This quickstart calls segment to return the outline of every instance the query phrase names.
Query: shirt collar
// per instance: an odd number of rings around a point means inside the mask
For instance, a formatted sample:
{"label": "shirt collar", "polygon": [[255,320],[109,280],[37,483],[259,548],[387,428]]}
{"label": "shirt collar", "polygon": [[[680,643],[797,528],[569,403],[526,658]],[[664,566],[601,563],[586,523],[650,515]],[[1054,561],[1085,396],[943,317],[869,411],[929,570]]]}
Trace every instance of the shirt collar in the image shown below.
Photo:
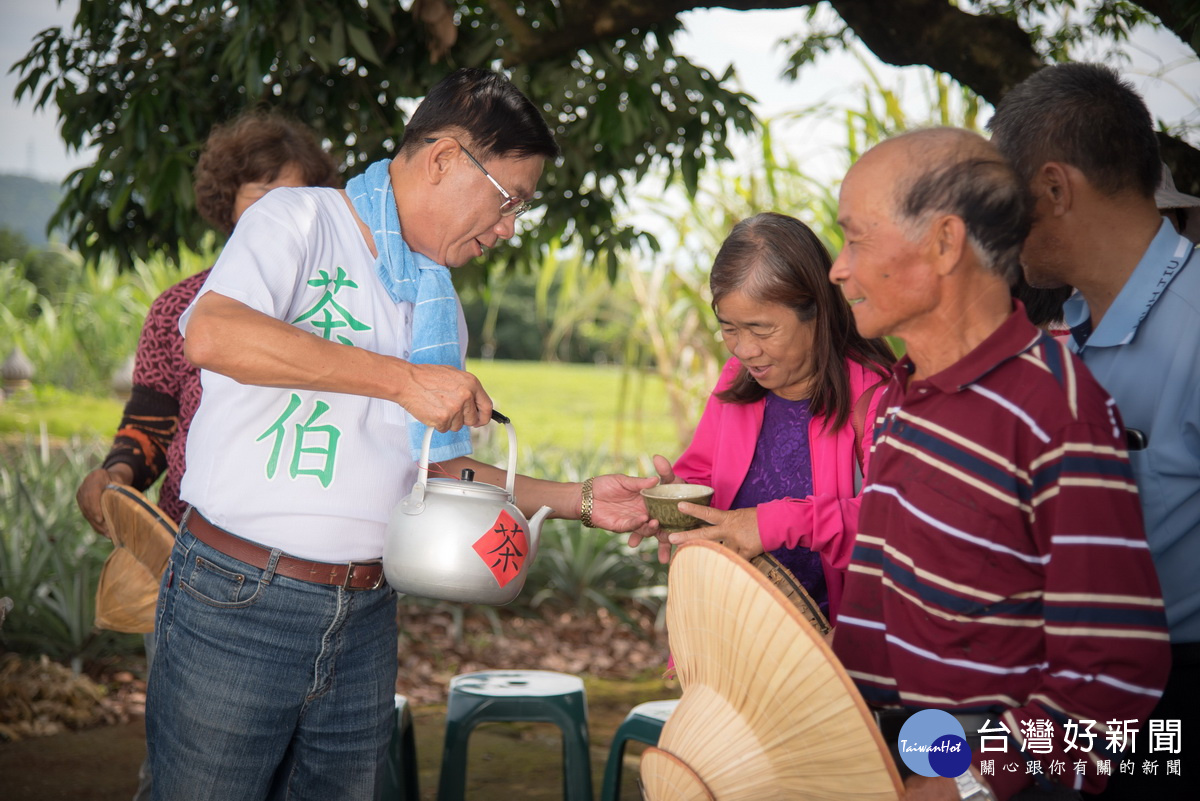
{"label": "shirt collar", "polygon": [[[997,367],[1029,350],[1040,341],[1045,334],[1030,323],[1022,303],[1014,299],[1014,311],[992,334],[956,363],[920,383],[929,383],[943,393],[955,393],[978,381]],[[907,356],[898,366],[897,375],[904,376],[911,370],[911,362]]]}
{"label": "shirt collar", "polygon": [[1127,344],[1133,340],[1142,321],[1191,254],[1194,245],[1176,232],[1170,222],[1164,219],[1157,233],[1136,267],[1095,329],[1091,330],[1089,308],[1081,293],[1075,291],[1064,305],[1064,320],[1072,330],[1073,344],[1077,347],[1113,347]]}

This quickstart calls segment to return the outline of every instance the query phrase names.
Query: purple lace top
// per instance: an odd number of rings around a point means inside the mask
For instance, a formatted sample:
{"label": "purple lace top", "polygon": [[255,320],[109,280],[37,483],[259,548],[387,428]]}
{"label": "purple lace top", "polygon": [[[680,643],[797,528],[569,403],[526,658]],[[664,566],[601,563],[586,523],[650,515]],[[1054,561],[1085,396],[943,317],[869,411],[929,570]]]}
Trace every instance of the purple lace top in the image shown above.
{"label": "purple lace top", "polygon": [[[786,497],[804,498],[812,494],[811,454],[808,434],[811,417],[808,399],[793,401],[768,393],[766,397],[763,422],[750,467],[731,505],[731,509],[747,508]],[[806,547],[783,548],[770,552],[791,571],[819,605],[823,613],[828,616],[828,593],[820,556]]]}

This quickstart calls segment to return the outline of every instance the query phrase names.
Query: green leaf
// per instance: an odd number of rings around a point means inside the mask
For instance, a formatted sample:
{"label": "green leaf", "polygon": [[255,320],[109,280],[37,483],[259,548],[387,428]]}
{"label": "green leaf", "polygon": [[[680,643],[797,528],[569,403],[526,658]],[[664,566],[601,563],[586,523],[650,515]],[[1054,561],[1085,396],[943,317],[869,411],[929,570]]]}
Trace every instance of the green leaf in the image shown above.
{"label": "green leaf", "polygon": [[340,16],[334,20],[329,36],[329,42],[331,61],[336,62],[345,57],[346,53],[346,26],[344,21]]}
{"label": "green leaf", "polygon": [[110,229],[117,229],[121,226],[128,202],[133,190],[133,182],[126,182],[122,186],[118,193],[113,200],[107,211],[107,220]]}
{"label": "green leaf", "polygon": [[381,65],[382,63],[367,33],[360,28],[350,24],[346,29],[346,33],[353,48],[360,56],[370,62],[377,65]]}
{"label": "green leaf", "polygon": [[392,8],[386,0],[367,0],[367,6],[372,15],[387,33],[391,34],[393,30],[392,20],[391,16],[392,12]]}

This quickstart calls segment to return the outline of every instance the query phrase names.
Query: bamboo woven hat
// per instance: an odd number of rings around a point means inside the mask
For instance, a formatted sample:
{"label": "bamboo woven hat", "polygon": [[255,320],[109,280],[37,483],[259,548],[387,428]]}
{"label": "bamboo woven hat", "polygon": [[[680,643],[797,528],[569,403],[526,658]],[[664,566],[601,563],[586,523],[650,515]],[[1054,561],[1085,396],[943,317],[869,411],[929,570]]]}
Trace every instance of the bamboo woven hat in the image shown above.
{"label": "bamboo woven hat", "polygon": [[665,724],[655,752],[648,749],[642,757],[641,776],[646,798],[654,801],[754,801],[838,799],[842,801],[898,799],[904,794],[902,782],[869,710],[831,650],[802,614],[762,573],[729,550],[707,541],[681,546],[672,561],[668,580],[667,627],[682,693],[679,705]]}
{"label": "bamboo woven hat", "polygon": [[138,491],[128,486],[109,484],[101,496],[101,506],[112,535],[114,548],[102,568],[96,595],[96,625],[100,628],[129,633],[147,633],[153,631],[159,583],[173,547],[177,526],[161,509],[149,501]]}

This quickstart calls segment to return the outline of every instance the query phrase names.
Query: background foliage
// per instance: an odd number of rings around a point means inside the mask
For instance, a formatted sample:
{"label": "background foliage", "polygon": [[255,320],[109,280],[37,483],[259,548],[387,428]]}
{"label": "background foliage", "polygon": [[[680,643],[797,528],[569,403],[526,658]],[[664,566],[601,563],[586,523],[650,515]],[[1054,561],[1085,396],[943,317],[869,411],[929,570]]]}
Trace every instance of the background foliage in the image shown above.
{"label": "background foliage", "polygon": [[[675,53],[672,39],[690,8],[807,8],[810,29],[786,40],[793,76],[823,53],[860,41],[886,64],[928,64],[992,103],[1039,66],[1125,42],[1136,25],[1163,24],[1194,50],[1200,42],[1200,14],[1192,0],[945,0],[833,0],[608,2],[604,0],[496,0],[492,2],[352,0],[194,0],[82,0],[72,27],[44,31],[16,67],[21,78],[16,97],[57,109],[64,139],[71,147],[98,146],[98,160],[67,178],[67,194],[55,221],[68,227],[71,246],[90,262],[107,255],[124,267],[162,252],[173,258],[184,248],[199,249],[205,230],[193,211],[189,175],[210,126],[254,105],[276,105],[319,129],[348,169],[393,152],[415,98],[454,67],[502,67],[542,109],[564,146],[564,156],[543,179],[544,216],[500,260],[530,268],[557,245],[568,244],[615,276],[621,253],[636,245],[655,248],[653,236],[613,215],[636,181],[656,169],[693,196],[706,166],[728,159],[730,136],[756,127],[749,97],[735,90],[732,71],[718,74]],[[1200,151],[1174,137],[1163,136],[1164,154],[1182,191],[1200,192]]]}
{"label": "background foliage", "polygon": [[149,261],[137,261],[126,273],[119,270],[116,260],[107,259],[85,266],[79,254],[53,247],[0,263],[0,350],[5,354],[18,345],[35,365],[39,381],[67,390],[103,394],[110,388],[114,373],[133,355],[142,323],[153,299],[169,286],[210,263],[209,259],[184,251],[176,264],[159,255]]}
{"label": "background foliage", "polygon": [[[398,4],[375,0],[313,0],[307,3],[200,0],[191,3],[83,0],[72,29],[43,31],[17,69],[25,76],[16,94],[58,107],[64,141],[75,147],[94,142],[100,150],[96,162],[67,178],[67,195],[56,221],[69,222],[71,246],[90,261],[107,253],[125,266],[163,251],[174,258],[180,247],[198,248],[207,229],[195,214],[190,190],[192,165],[211,126],[249,107],[266,103],[292,113],[329,139],[338,158],[350,167],[393,153],[414,99],[456,66],[499,66],[509,31],[492,9],[502,4],[462,4],[455,9],[456,40],[448,59],[431,64],[428,29]],[[669,172],[681,168],[692,184],[709,157],[725,157],[728,133],[752,128],[748,97],[725,88],[717,76],[674,56],[670,41],[674,23],[606,38],[589,49],[524,63],[511,71],[512,80],[538,103],[564,146],[564,156],[543,181],[544,218],[505,258],[514,261],[557,240],[575,238],[592,254],[628,246],[638,237],[633,230],[613,223],[612,210],[628,185],[658,162]],[[517,15],[526,29],[552,29],[560,12],[553,3],[523,3]]]}
{"label": "background foliage", "polygon": [[141,637],[94,629],[95,593],[101,566],[111,550],[111,543],[93,532],[73,505],[74,492],[84,474],[97,463],[106,449],[99,440],[88,443],[78,440],[53,448],[47,436],[0,443],[0,573],[0,595],[10,597],[15,604],[0,630],[0,641],[7,650],[30,655],[46,654],[54,659],[71,663],[78,672],[85,660],[113,653],[131,653],[141,645]]}

